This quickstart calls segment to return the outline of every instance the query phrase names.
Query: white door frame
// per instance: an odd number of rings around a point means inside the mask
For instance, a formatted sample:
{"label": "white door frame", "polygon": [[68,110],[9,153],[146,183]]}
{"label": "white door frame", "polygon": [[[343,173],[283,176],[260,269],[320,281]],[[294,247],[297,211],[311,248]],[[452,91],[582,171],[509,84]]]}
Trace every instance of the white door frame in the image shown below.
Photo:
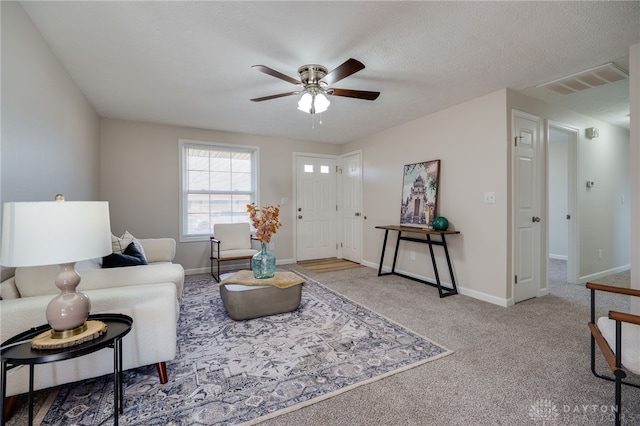
{"label": "white door frame", "polygon": [[[328,154],[309,153],[301,152],[293,152],[292,170],[293,192],[293,202],[291,203],[292,215],[294,222],[292,231],[293,239],[292,243],[294,260],[298,261],[297,234],[297,217],[298,213],[296,209],[298,204],[297,193],[298,186],[297,177],[297,162],[299,157],[304,157],[323,158],[335,160],[337,165],[339,161],[339,156]],[[338,197],[338,191],[336,191],[336,204]],[[338,232],[338,226],[336,226],[336,232]],[[337,218],[335,222],[339,222]],[[335,178],[337,182],[339,179]],[[337,248],[336,253],[337,255]]]}
{"label": "white door frame", "polygon": [[[579,231],[578,194],[579,142],[579,137],[580,133],[579,129],[562,123],[547,119],[545,122],[545,159],[546,169],[544,187],[544,197],[546,200],[546,217],[549,218],[549,170],[548,166],[549,162],[548,153],[549,153],[550,133],[551,128],[561,131],[567,134],[569,138],[568,145],[568,209],[567,214],[571,215],[568,225],[568,245],[567,278],[570,283],[579,283],[579,261],[580,257],[579,244]],[[545,258],[549,259],[549,221],[545,220],[543,224],[546,237],[545,252]]]}
{"label": "white door frame", "polygon": [[359,207],[359,220],[357,225],[359,229],[357,233],[360,237],[358,242],[359,252],[357,263],[362,263],[363,231],[363,220],[364,216],[362,212],[363,206],[362,184],[363,180],[362,159],[362,150],[358,150],[345,153],[340,155],[338,159],[338,166],[341,172],[338,176],[337,182],[338,220],[337,232],[338,234],[338,245],[337,258],[343,258],[343,244],[345,237],[345,231],[343,226],[344,220],[344,209],[342,204],[344,187],[343,183],[344,175],[343,171],[344,165],[343,159],[354,155],[359,155],[359,192],[360,196],[358,201]]}
{"label": "white door frame", "polygon": [[[360,173],[360,206],[363,207],[362,180],[363,173],[362,166],[362,150],[357,150],[340,155],[320,154],[315,153],[293,152],[292,170],[293,182],[293,202],[291,203],[292,215],[291,217],[295,219],[298,214],[296,207],[298,205],[297,194],[297,161],[299,157],[309,157],[335,159],[339,168],[343,167],[342,158],[356,154],[361,154]],[[336,181],[337,186],[336,191],[337,220],[336,227],[336,240],[338,244],[336,255],[337,258],[342,258],[341,243],[343,239],[343,230],[341,218],[342,208],[340,204],[342,193],[342,181],[338,174]],[[297,225],[294,225],[292,230],[293,238],[293,252],[294,258],[297,262]],[[363,239],[362,231],[363,227],[362,221],[364,217],[361,211],[360,232],[360,247],[362,247]],[[359,254],[362,256],[362,252]]]}

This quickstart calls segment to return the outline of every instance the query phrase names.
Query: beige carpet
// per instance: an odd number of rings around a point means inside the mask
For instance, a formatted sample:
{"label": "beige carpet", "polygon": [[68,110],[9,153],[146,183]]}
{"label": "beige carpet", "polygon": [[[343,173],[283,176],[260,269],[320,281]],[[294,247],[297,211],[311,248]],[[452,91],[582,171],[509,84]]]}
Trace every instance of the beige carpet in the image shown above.
{"label": "beige carpet", "polygon": [[363,266],[357,263],[342,259],[332,258],[328,258],[324,259],[318,259],[306,261],[302,261],[297,263],[299,265],[310,271],[317,273],[333,272],[347,270],[357,268],[362,268]]}
{"label": "beige carpet", "polygon": [[[393,275],[378,277],[376,269],[363,267],[319,275],[297,265],[283,265],[284,270],[298,270],[319,280],[326,286],[419,334],[444,342],[454,353],[441,359],[357,388],[304,408],[264,422],[260,426],[336,426],[437,425],[441,426],[482,425],[536,426],[544,423],[531,417],[550,402],[549,414],[554,416],[546,425],[612,426],[611,409],[614,399],[614,384],[592,376],[589,366],[589,292],[584,285],[550,282],[551,294],[504,308],[462,295],[440,299],[435,288]],[[622,390],[624,425],[640,425],[640,391],[625,386]],[[629,311],[629,299],[603,295],[598,300],[598,316],[610,310]],[[9,425],[25,425],[24,397],[20,413]],[[598,370],[606,372],[606,364],[600,355],[597,359]],[[640,376],[634,375],[629,379],[640,384]],[[609,277],[597,281],[609,281]]]}

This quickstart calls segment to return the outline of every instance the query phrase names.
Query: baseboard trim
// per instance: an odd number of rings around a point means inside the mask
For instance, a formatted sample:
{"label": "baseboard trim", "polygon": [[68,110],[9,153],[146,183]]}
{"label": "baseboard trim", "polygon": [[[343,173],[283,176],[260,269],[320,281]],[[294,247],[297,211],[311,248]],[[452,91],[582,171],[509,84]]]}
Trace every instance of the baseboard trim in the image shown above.
{"label": "baseboard trim", "polygon": [[551,259],[560,260],[568,260],[568,256],[567,255],[549,254],[549,258]]}
{"label": "baseboard trim", "polygon": [[[508,307],[514,304],[512,299],[506,299],[497,297],[472,289],[467,288],[463,286],[458,286],[458,294],[466,296],[503,307]],[[208,267],[204,268],[185,269],[185,275],[193,275],[197,274],[210,273],[210,269]],[[433,278],[421,276],[407,271],[397,270],[401,273],[414,278],[434,283],[436,282]],[[296,263],[294,259],[284,259],[280,260],[277,260],[277,265],[293,264]],[[378,268],[378,264],[366,261],[362,261],[361,265],[377,270]],[[237,270],[238,268],[233,265],[224,265],[221,269],[221,273],[232,270]],[[451,287],[451,283],[443,280],[441,282],[444,287]],[[383,266],[383,272],[390,272],[391,268]]]}
{"label": "baseboard trim", "polygon": [[579,283],[584,283],[598,279],[608,275],[624,272],[630,269],[630,264],[626,265],[599,272],[585,276],[579,277]]}
{"label": "baseboard trim", "polygon": [[[458,285],[458,293],[462,295],[500,306],[505,307],[513,305],[512,299],[504,299]],[[408,276],[430,282],[435,284],[435,279],[418,275],[407,271],[397,270],[399,272]],[[371,262],[363,261],[362,265],[378,270],[379,265]],[[451,283],[443,280],[441,280],[441,284],[445,287],[451,287]],[[390,272],[391,268],[383,265],[382,272]]]}
{"label": "baseboard trim", "polygon": [[459,293],[466,296],[470,297],[489,303],[503,307],[508,307],[513,305],[512,299],[507,299],[501,298],[471,289],[459,286],[458,287]]}

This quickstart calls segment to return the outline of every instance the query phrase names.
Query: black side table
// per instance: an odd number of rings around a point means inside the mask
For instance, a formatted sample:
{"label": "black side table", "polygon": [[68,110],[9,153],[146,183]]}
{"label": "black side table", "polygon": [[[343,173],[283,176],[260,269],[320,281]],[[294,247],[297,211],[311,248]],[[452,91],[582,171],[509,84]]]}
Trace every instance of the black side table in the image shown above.
{"label": "black side table", "polygon": [[[112,348],[114,352],[114,425],[118,425],[119,413],[123,412],[124,403],[122,385],[122,338],[131,331],[133,320],[130,316],[119,314],[97,314],[88,316],[90,320],[98,320],[107,324],[107,331],[98,338],[78,345],[66,348],[45,350],[32,349],[30,340],[44,331],[50,329],[49,325],[39,326],[19,334],[3,342],[1,346],[6,348],[1,351],[1,368],[0,383],[2,402],[2,409],[0,413],[0,425],[4,426],[5,422],[4,415],[6,392],[6,381],[7,371],[20,365],[29,365],[29,392],[28,396],[29,410],[29,425],[33,425],[33,401],[34,365],[42,364],[70,359],[90,354],[105,348]],[[13,346],[9,345],[18,342],[24,342]]]}
{"label": "black side table", "polygon": [[[460,231],[446,230],[437,230],[429,228],[423,228],[404,226],[388,225],[390,226],[376,226],[375,228],[385,230],[384,241],[383,241],[381,257],[378,270],[378,276],[393,274],[432,286],[437,287],[440,298],[452,295],[458,294],[455,278],[446,242],[445,235],[460,234]],[[434,283],[395,271],[399,249],[400,240],[427,244],[429,248],[431,258],[435,276],[436,283]],[[439,275],[433,245],[442,246],[444,250],[451,279],[451,288],[442,286]],[[397,231],[398,233],[391,272],[382,273],[388,235],[390,230]],[[426,239],[403,236],[403,232],[409,233],[422,234],[426,237]],[[440,235],[441,241],[432,240],[431,235]]]}

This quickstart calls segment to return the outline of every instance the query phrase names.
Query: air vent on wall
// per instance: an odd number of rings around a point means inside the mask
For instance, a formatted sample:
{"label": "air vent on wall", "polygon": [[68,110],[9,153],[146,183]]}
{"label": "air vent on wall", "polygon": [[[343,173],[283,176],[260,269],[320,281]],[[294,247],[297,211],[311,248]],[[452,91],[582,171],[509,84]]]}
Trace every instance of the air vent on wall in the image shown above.
{"label": "air vent on wall", "polygon": [[559,95],[568,95],[594,87],[627,79],[629,74],[611,62],[607,64],[546,83],[536,86],[539,88],[544,88]]}

